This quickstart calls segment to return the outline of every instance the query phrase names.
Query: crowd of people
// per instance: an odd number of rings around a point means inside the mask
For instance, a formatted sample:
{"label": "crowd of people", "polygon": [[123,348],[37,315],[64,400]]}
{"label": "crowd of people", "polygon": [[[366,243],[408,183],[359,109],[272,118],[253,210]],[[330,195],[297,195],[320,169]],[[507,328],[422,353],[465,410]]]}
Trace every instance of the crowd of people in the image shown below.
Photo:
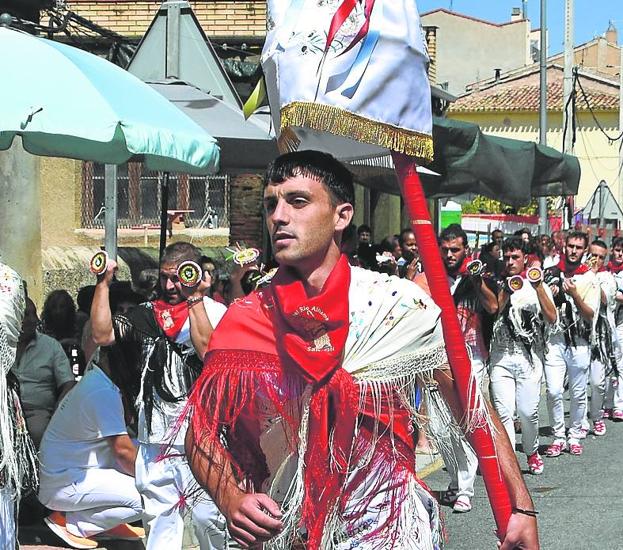
{"label": "crowd of people", "polygon": [[[185,524],[191,526],[202,550],[271,541],[271,548],[309,547],[362,548],[440,548],[439,506],[415,475],[415,457],[417,452],[440,452],[450,479],[441,501],[459,513],[471,510],[478,462],[455,406],[437,307],[431,299],[414,232],[410,228],[373,243],[371,227],[353,225],[352,176],[328,155],[308,152],[283,155],[269,167],[263,201],[277,274],[261,265],[256,255],[234,266],[220,265],[191,244],[179,241],[166,247],[157,273],[145,276],[141,289],[115,280],[116,263],[110,260],[94,286],[80,290],[76,305],[67,291],[57,289],[46,298],[40,320],[34,303],[25,296],[10,374],[19,393],[23,419],[38,452],[38,500],[45,508],[47,526],[74,548],[94,548],[109,537],[133,540],[147,535],[147,549],[181,548]],[[474,385],[491,403],[496,448],[501,457],[514,455],[517,432],[530,474],[539,475],[549,463],[539,454],[539,407],[544,383],[552,435],[544,455],[553,460],[564,452],[580,457],[587,434],[604,437],[608,421],[623,421],[622,341],[623,337],[623,237],[609,244],[576,230],[534,237],[527,228],[508,235],[495,228],[489,241],[474,251],[460,225],[453,224],[440,231],[439,246],[470,358]],[[501,461],[514,508],[502,548],[538,548],[534,509],[514,459]],[[177,267],[188,260],[200,265],[203,276],[195,287],[181,284]],[[570,399],[569,425],[565,425],[563,394],[568,388]],[[421,545],[399,545],[406,540],[419,540]]]}

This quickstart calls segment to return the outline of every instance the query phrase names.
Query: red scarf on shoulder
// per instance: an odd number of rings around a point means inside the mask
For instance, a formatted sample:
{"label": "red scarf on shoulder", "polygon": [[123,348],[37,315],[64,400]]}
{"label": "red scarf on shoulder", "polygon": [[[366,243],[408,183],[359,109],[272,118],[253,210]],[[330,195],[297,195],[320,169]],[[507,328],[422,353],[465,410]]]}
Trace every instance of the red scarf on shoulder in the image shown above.
{"label": "red scarf on shoulder", "polygon": [[590,269],[587,265],[583,263],[579,263],[576,267],[567,267],[566,260],[563,255],[560,260],[557,266],[566,277],[570,277],[576,275],[580,275],[588,272]]}
{"label": "red scarf on shoulder", "polygon": [[177,304],[172,305],[161,299],[157,299],[152,302],[155,317],[158,324],[170,341],[174,342],[189,316],[188,307],[185,300]]}
{"label": "red scarf on shoulder", "polygon": [[619,272],[623,271],[623,262],[617,265],[612,262],[612,260],[610,260],[607,265],[607,270],[614,274],[618,274]]}

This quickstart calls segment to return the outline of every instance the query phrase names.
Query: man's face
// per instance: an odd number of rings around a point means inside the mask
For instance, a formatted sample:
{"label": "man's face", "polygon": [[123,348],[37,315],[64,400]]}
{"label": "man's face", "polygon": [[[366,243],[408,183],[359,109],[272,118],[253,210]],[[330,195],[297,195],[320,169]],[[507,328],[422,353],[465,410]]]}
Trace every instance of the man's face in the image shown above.
{"label": "man's face", "polygon": [[544,257],[549,256],[551,253],[552,247],[552,243],[549,237],[547,236],[542,236],[539,241],[539,247]]}
{"label": "man's face", "polygon": [[563,250],[564,240],[564,234],[560,231],[555,231],[552,236],[554,243],[555,247],[559,250]]}
{"label": "man's face", "polygon": [[604,266],[607,255],[607,249],[595,244],[591,244],[589,251],[591,259],[591,267],[594,272],[597,272]]}
{"label": "man's face", "polygon": [[417,242],[413,233],[412,232],[404,235],[404,240],[402,248],[405,250],[409,250],[416,258],[419,252]]}
{"label": "man's face", "polygon": [[492,241],[496,243],[498,247],[502,245],[503,239],[503,232],[501,231],[493,231],[491,235],[492,237]]}
{"label": "man's face", "polygon": [[579,264],[581,261],[583,256],[586,251],[586,247],[584,239],[580,238],[571,238],[567,240],[565,248],[566,259],[568,263],[573,264]]}
{"label": "man's face", "polygon": [[359,243],[363,243],[367,244],[371,242],[371,236],[370,232],[366,231],[361,231],[359,234]]}
{"label": "man's face", "polygon": [[264,193],[264,206],[268,231],[271,239],[274,256],[279,264],[293,267],[301,271],[309,271],[321,266],[324,261],[331,246],[335,241],[336,231],[343,231],[352,220],[352,205],[345,203],[336,205],[332,203],[330,193],[322,182],[317,179],[298,175],[279,183],[271,183],[266,186]]}
{"label": "man's face", "polygon": [[21,333],[19,338],[20,342],[27,343],[33,339],[36,333],[36,329],[39,323],[36,307],[34,303],[31,299],[27,299],[25,311],[23,320]]}
{"label": "man's face", "polygon": [[506,274],[508,276],[512,276],[521,274],[525,268],[527,259],[526,255],[520,250],[506,250],[503,254],[503,256]]}
{"label": "man's face", "polygon": [[446,269],[450,272],[456,272],[461,266],[466,256],[467,249],[463,242],[462,238],[459,237],[448,241],[441,241],[440,250]]}
{"label": "man's face", "polygon": [[611,259],[614,264],[619,265],[623,262],[623,247],[621,246],[617,246],[612,248],[611,253]]}
{"label": "man's face", "polygon": [[163,297],[166,302],[172,305],[181,303],[184,298],[181,286],[177,273],[177,265],[172,263],[164,263],[160,265],[159,276],[159,281]]}
{"label": "man's face", "polygon": [[524,242],[530,242],[531,237],[532,236],[528,233],[525,232],[521,234],[521,237]]}

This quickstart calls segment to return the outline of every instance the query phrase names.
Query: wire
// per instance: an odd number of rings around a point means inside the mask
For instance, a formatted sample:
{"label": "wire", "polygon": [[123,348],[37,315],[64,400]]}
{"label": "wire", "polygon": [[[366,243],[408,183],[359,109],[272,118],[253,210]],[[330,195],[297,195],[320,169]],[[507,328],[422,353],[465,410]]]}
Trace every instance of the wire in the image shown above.
{"label": "wire", "polygon": [[602,125],[597,118],[591,106],[586,93],[583,88],[576,67],[575,71],[575,80],[582,94],[584,100],[594,121],[599,129],[606,137],[610,143],[613,143],[622,139],[623,139],[623,131],[621,131],[617,137],[613,137],[604,129]]}

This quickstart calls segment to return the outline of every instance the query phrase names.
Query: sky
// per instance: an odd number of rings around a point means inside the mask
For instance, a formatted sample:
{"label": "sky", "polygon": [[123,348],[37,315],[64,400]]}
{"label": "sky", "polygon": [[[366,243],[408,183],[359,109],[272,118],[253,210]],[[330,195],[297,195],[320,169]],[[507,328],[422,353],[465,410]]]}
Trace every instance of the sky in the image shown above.
{"label": "sky", "polygon": [[[619,45],[623,44],[623,0],[574,0],[575,19],[574,40],[575,45],[579,45],[605,33],[611,19],[619,31]],[[440,8],[449,9],[459,13],[475,17],[496,23],[502,23],[510,21],[511,12],[513,7],[521,7],[522,0],[417,0],[417,5],[420,13]],[[561,52],[564,47],[564,34],[565,0],[546,0],[546,17],[549,34],[549,55]],[[540,8],[541,0],[528,0],[528,15],[533,29],[540,28]]]}

